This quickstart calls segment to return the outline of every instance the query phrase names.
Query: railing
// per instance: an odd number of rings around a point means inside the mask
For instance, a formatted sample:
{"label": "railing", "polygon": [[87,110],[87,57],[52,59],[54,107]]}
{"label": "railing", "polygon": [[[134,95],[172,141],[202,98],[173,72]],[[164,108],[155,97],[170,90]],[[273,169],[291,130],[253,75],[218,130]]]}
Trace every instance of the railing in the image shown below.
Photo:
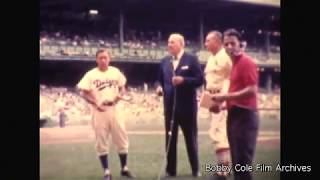
{"label": "railing", "polygon": [[[94,60],[96,51],[101,47],[97,46],[83,46],[61,45],[40,45],[40,59],[43,60],[49,59],[64,60]],[[106,49],[110,51],[112,58],[118,61],[139,61],[157,62],[165,56],[169,54],[168,53],[165,47],[157,48],[142,48],[144,49],[136,48],[123,48],[122,52],[120,52],[120,48],[112,47]],[[262,53],[250,51],[247,51],[248,54],[255,59],[257,64],[261,66],[276,66],[280,67],[280,53],[273,53],[269,54],[269,59],[266,59],[265,55]],[[200,50],[196,51],[186,47],[186,51],[195,52],[199,59],[201,63],[205,63],[207,60],[210,54],[207,50]]]}

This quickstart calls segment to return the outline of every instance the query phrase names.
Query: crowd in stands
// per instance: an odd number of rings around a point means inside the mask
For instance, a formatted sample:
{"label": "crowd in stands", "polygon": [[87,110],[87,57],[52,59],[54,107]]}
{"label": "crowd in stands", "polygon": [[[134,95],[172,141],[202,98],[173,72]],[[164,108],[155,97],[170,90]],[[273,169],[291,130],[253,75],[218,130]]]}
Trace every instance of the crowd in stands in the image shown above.
{"label": "crowd in stands", "polygon": [[[86,121],[87,125],[91,118],[91,108],[89,104],[81,97],[77,93],[74,89],[70,89],[62,87],[48,87],[44,85],[40,85],[40,119],[50,119],[53,121],[58,123],[60,113],[63,112],[66,114],[68,122],[66,123],[75,124]],[[141,88],[137,88],[129,87],[127,90],[127,96],[131,97],[131,101],[120,101],[119,104],[121,107],[122,114],[126,114],[137,117],[146,115],[147,114],[155,114],[161,117],[163,109],[162,102],[162,97],[157,96],[152,90],[145,89]],[[259,93],[258,103],[258,107],[264,109],[260,111],[260,115],[272,115],[276,117],[274,118],[280,119],[280,91],[278,90],[271,93]],[[200,112],[208,112],[204,109],[200,108]],[[199,96],[202,93],[198,92]]]}
{"label": "crowd in stands", "polygon": [[[138,52],[146,49],[150,50],[165,51],[165,47],[166,41],[154,40],[156,38],[153,38],[150,40],[144,38],[144,40],[139,40],[135,37],[130,39],[123,42],[123,46],[124,52],[119,53],[119,41],[118,34],[114,34],[112,38],[90,34],[84,36],[76,35],[71,35],[68,33],[57,32],[53,33],[48,33],[45,31],[40,32],[40,56],[55,57],[59,56],[66,57],[70,57],[74,56],[79,57],[94,57],[97,48],[107,48],[112,50],[110,51],[115,51],[113,54],[114,56],[122,58],[129,55],[138,57],[148,53],[142,53]],[[130,50],[135,50],[132,52],[127,52]]]}
{"label": "crowd in stands", "polygon": [[[168,42],[162,37],[160,32],[156,33],[152,33],[150,32],[148,36],[143,33],[129,33],[125,35],[125,40],[122,45],[123,49],[120,52],[119,43],[119,35],[115,33],[114,35],[110,37],[94,34],[90,34],[82,35],[59,31],[55,32],[40,31],[40,56],[45,57],[77,57],[79,58],[84,57],[93,58],[97,49],[100,48],[109,48],[114,58],[123,59],[137,57],[135,58],[155,59],[159,59],[167,54],[166,47]],[[245,50],[254,58],[258,60],[280,60],[280,47],[276,46],[271,46],[270,49],[269,57],[267,57],[263,49],[250,46],[250,43]],[[205,49],[201,49],[199,44],[196,41],[186,40],[186,50],[197,54],[200,60],[205,61],[208,57],[208,53]]]}
{"label": "crowd in stands", "polygon": [[62,111],[67,113],[66,114],[68,115],[69,119],[77,119],[82,120],[80,119],[86,120],[90,119],[90,107],[79,95],[74,92],[71,91],[66,88],[49,88],[45,86],[41,85],[40,88],[40,119],[44,119],[49,118],[55,121],[58,121],[59,116]]}

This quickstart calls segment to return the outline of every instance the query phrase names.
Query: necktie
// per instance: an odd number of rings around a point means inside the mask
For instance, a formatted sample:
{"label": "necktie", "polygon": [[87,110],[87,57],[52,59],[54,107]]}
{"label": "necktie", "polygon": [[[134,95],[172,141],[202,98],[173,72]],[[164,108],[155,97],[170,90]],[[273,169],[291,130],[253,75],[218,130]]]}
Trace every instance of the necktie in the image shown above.
{"label": "necktie", "polygon": [[173,65],[175,71],[176,69],[178,64],[178,60],[177,56],[173,56]]}

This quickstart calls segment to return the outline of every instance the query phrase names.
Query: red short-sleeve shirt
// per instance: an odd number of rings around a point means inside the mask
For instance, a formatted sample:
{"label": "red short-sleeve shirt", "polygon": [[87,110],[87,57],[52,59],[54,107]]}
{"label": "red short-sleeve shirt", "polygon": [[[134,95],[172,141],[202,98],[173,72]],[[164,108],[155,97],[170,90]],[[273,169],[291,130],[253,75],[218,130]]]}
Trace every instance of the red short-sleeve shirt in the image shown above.
{"label": "red short-sleeve shirt", "polygon": [[[243,89],[251,85],[257,85],[258,87],[258,75],[256,63],[252,60],[253,59],[244,53],[238,57],[233,62],[233,64],[230,76],[230,82],[229,93],[238,91]],[[229,110],[232,106],[237,106],[252,109],[256,109],[257,107],[257,94],[255,94],[243,98],[241,99],[236,99],[227,101],[227,106]]]}

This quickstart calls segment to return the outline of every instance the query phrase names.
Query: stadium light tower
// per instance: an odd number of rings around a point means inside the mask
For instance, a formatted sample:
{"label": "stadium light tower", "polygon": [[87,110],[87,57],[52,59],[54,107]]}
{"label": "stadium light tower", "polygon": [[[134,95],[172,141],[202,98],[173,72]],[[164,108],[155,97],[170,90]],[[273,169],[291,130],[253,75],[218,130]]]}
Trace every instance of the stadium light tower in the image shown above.
{"label": "stadium light tower", "polygon": [[120,53],[124,52],[123,51],[124,34],[124,17],[123,10],[120,10],[119,17],[119,43]]}
{"label": "stadium light tower", "polygon": [[199,21],[200,25],[200,30],[199,28],[200,34],[199,32],[200,38],[200,48],[203,49],[204,49],[204,30],[203,19],[203,15],[201,12]]}

